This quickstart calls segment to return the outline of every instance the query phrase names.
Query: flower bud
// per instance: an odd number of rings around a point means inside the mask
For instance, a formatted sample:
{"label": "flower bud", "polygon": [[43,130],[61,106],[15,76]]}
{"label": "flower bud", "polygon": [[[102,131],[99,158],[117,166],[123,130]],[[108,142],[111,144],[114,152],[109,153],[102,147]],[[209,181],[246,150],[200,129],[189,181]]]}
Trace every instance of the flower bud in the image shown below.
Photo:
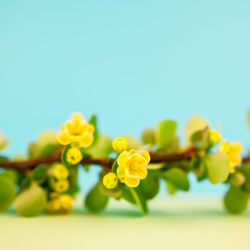
{"label": "flower bud", "polygon": [[117,152],[118,153],[122,153],[120,152],[124,151],[128,149],[128,143],[127,139],[126,139],[122,137],[117,137],[119,138],[114,139],[112,143],[112,146],[113,150]]}
{"label": "flower bud", "polygon": [[73,147],[69,149],[66,154],[66,160],[69,164],[74,165],[78,164],[82,159],[83,157],[81,152],[78,148],[74,147]]}
{"label": "flower bud", "polygon": [[103,177],[103,182],[104,186],[108,189],[113,189],[117,186],[118,182],[118,179],[115,173],[111,172],[107,174]]}
{"label": "flower bud", "polygon": [[216,144],[221,140],[222,136],[218,131],[214,130],[209,130],[209,140],[212,145],[215,145]]}
{"label": "flower bud", "polygon": [[58,181],[67,179],[69,175],[69,171],[68,171],[67,167],[60,163],[58,163],[54,165],[53,170],[53,175]]}
{"label": "flower bud", "polygon": [[65,180],[61,180],[63,181],[59,181],[55,182],[54,186],[54,190],[59,193],[61,193],[67,191],[69,187],[69,181]]}

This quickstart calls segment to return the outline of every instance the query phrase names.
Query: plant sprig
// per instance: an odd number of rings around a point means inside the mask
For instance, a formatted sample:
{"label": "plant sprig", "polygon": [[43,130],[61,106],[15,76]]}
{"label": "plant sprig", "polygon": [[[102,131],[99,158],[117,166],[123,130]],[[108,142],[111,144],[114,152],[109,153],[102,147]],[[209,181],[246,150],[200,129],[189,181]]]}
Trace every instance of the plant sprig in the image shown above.
{"label": "plant sprig", "polygon": [[[222,140],[222,135],[217,131],[211,128],[205,120],[199,117],[191,118],[186,127],[187,146],[183,147],[176,134],[177,122],[170,120],[166,120],[159,122],[155,129],[149,128],[144,130],[140,140],[130,137],[120,137],[113,140],[105,135],[99,133],[96,116],[92,116],[88,122],[84,120],[81,114],[75,113],[61,128],[59,132],[47,132],[43,134],[35,141],[29,144],[27,156],[23,159],[10,159],[2,154],[0,158],[0,211],[5,211],[14,202],[15,209],[21,216],[35,216],[45,211],[52,213],[69,213],[73,207],[73,201],[79,191],[78,169],[83,166],[86,171],[93,166],[100,166],[101,170],[99,180],[86,196],[84,204],[90,212],[99,213],[105,209],[110,199],[124,199],[130,203],[137,205],[143,216],[148,212],[147,202],[152,199],[159,193],[159,180],[164,180],[170,195],[174,194],[178,191],[188,191],[190,186],[188,175],[193,172],[199,182],[208,179],[213,184],[224,183],[230,187],[224,198],[224,204],[227,210],[232,213],[241,213],[246,209],[250,194],[250,156],[241,157],[241,144],[237,142],[232,143]],[[0,140],[0,149],[6,147],[8,142],[1,133]]]}

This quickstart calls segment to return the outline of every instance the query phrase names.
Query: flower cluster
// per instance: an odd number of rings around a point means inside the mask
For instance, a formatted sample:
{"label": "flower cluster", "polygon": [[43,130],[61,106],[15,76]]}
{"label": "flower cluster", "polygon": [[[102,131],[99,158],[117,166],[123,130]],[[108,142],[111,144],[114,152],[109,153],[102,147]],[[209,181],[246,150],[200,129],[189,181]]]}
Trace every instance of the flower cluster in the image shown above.
{"label": "flower cluster", "polygon": [[128,141],[124,138],[120,137],[113,140],[112,144],[113,150],[119,154],[117,161],[118,167],[116,170],[116,174],[112,172],[107,174],[103,179],[103,183],[108,189],[112,189],[116,187],[118,183],[117,175],[121,183],[125,183],[128,187],[136,187],[140,184],[140,180],[146,179],[148,173],[147,169],[150,159],[149,153],[145,150],[141,150],[137,151],[134,149],[127,151],[128,147]]}
{"label": "flower cluster", "polygon": [[74,113],[71,117],[66,123],[61,126],[61,131],[57,133],[57,138],[58,142],[62,145],[70,145],[81,148],[85,148],[89,147],[92,143],[94,139],[94,138],[93,134],[95,129],[93,125],[87,123],[84,119],[82,115],[78,113]]}

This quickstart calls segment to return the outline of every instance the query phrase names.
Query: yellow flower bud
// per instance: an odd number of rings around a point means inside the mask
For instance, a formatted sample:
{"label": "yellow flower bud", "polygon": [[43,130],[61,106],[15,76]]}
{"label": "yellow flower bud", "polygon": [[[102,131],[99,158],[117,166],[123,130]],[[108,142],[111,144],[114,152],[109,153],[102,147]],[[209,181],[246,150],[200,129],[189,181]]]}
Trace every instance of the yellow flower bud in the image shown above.
{"label": "yellow flower bud", "polygon": [[111,172],[107,174],[103,177],[103,182],[104,186],[108,189],[112,189],[116,187],[118,183],[118,179],[115,173]]}
{"label": "yellow flower bud", "polygon": [[54,186],[54,190],[59,193],[61,193],[67,191],[69,187],[69,181],[65,180],[63,180],[55,182]]}
{"label": "yellow flower bud", "polygon": [[58,163],[54,165],[53,170],[53,175],[56,179],[60,181],[60,180],[64,180],[68,178],[69,174],[69,172],[67,168],[67,167],[60,163]]}
{"label": "yellow flower bud", "polygon": [[82,159],[83,157],[81,152],[78,148],[74,147],[73,147],[69,149],[66,154],[66,160],[69,164],[74,165],[78,164]]}
{"label": "yellow flower bud", "polygon": [[128,143],[127,139],[126,139],[122,137],[117,137],[119,138],[114,139],[112,143],[112,146],[113,150],[117,152],[118,153],[122,153],[120,152],[124,151],[128,149]]}
{"label": "yellow flower bud", "polygon": [[209,140],[212,145],[215,145],[216,144],[221,140],[222,136],[217,130],[209,130]]}

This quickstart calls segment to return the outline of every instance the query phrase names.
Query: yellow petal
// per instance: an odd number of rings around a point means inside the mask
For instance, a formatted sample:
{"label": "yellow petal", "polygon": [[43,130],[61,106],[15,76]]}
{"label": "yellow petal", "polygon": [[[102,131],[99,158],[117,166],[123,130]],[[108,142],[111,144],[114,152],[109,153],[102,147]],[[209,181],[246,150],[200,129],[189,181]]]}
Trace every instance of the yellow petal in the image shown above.
{"label": "yellow petal", "polygon": [[80,120],[78,121],[85,122],[83,115],[80,113],[73,113],[70,118],[71,121]]}
{"label": "yellow petal", "polygon": [[66,134],[62,132],[59,132],[56,134],[56,138],[59,144],[64,145],[66,145],[70,144],[71,140],[70,142],[70,139],[67,134]]}
{"label": "yellow petal", "polygon": [[142,150],[144,151],[140,151],[139,154],[146,160],[147,164],[150,162],[150,156],[148,151]]}
{"label": "yellow petal", "polygon": [[85,136],[81,138],[82,139],[78,142],[80,146],[80,147],[84,147],[85,148],[89,147],[92,143],[94,139],[93,134],[86,134]]}
{"label": "yellow petal", "polygon": [[120,181],[123,183],[125,182],[126,175],[125,174],[125,168],[121,166],[120,165],[117,169],[117,175]]}
{"label": "yellow petal", "polygon": [[119,156],[117,160],[117,162],[119,166],[126,166],[127,164],[129,153],[127,151],[123,151]]}
{"label": "yellow petal", "polygon": [[235,153],[236,154],[240,154],[242,152],[242,148],[241,143],[237,142],[233,142],[235,143],[231,143],[230,147],[230,151]]}
{"label": "yellow petal", "polygon": [[126,177],[125,182],[126,185],[130,187],[137,187],[139,185],[140,181],[140,180],[141,179],[137,178]]}

